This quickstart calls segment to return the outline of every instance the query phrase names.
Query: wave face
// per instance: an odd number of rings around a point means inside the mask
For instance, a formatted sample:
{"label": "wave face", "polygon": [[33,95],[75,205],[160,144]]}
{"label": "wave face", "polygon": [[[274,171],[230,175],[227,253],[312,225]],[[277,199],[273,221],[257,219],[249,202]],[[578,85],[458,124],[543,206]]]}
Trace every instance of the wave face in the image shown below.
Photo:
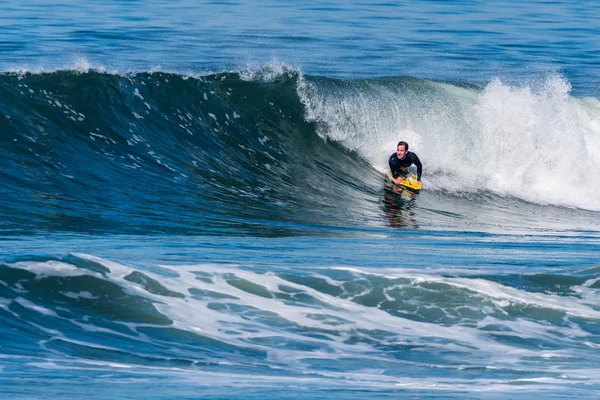
{"label": "wave face", "polygon": [[[409,201],[399,205],[401,211],[422,209],[409,225],[436,227],[464,225],[498,225],[498,219],[514,220],[514,208],[538,215],[564,215],[565,222],[578,226],[600,211],[600,187],[592,183],[600,173],[600,102],[595,98],[579,99],[569,96],[569,84],[559,77],[550,77],[539,84],[517,87],[496,80],[485,86],[436,82],[406,77],[396,77],[364,80],[345,80],[308,76],[285,66],[270,66],[262,69],[194,77],[160,72],[119,75],[90,70],[41,73],[4,73],[0,75],[0,154],[3,160],[0,207],[5,218],[0,224],[3,231],[69,231],[135,233],[245,233],[274,235],[317,227],[363,227],[376,229],[389,223],[382,173],[398,139],[406,139],[425,164],[424,183],[426,187],[416,206]],[[515,224],[539,226],[539,217]]]}

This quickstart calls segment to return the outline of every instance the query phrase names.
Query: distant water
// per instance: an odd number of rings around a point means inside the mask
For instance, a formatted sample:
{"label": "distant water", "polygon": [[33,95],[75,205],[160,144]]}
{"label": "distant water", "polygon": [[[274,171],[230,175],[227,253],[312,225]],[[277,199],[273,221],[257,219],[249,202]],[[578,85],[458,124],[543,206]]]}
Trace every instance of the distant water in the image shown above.
{"label": "distant water", "polygon": [[[2,3],[0,7],[0,376],[0,397],[9,399],[202,398],[532,398],[596,398],[600,388],[600,195],[599,6],[594,2],[535,2],[415,1],[403,4],[346,2],[124,1]],[[398,192],[384,180],[389,155],[403,138],[424,162],[423,191],[417,195]]]}

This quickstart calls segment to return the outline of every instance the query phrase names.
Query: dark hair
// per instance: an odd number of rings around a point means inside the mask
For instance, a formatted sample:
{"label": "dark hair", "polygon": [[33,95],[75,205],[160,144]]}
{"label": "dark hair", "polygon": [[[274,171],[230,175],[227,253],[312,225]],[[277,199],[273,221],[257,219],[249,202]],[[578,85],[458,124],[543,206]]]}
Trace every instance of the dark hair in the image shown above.
{"label": "dark hair", "polygon": [[400,146],[404,146],[406,151],[408,151],[409,147],[408,143],[404,141],[400,141],[399,143],[398,141],[397,147]]}

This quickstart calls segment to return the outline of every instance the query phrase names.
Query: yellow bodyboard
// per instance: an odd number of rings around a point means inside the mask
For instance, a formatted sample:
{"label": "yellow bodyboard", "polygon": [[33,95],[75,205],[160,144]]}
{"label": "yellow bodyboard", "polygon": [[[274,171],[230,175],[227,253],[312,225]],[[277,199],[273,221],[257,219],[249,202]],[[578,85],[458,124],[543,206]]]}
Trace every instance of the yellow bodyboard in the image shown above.
{"label": "yellow bodyboard", "polygon": [[403,177],[399,183],[394,179],[392,173],[388,172],[387,176],[395,184],[408,189],[412,191],[417,192],[422,189],[422,185],[412,173],[405,177]]}

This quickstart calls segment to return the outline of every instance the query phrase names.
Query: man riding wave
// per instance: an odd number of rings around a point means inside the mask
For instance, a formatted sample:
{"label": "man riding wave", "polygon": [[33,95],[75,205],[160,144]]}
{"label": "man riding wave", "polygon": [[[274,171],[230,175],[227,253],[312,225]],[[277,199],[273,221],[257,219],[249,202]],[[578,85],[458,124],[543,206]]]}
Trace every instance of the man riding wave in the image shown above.
{"label": "man riding wave", "polygon": [[408,143],[404,141],[400,141],[397,145],[397,151],[391,155],[389,159],[389,164],[392,175],[396,183],[400,185],[402,178],[406,177],[409,173],[409,167],[414,164],[417,168],[417,181],[421,184],[422,166],[421,161],[415,153],[408,151],[409,146]]}

